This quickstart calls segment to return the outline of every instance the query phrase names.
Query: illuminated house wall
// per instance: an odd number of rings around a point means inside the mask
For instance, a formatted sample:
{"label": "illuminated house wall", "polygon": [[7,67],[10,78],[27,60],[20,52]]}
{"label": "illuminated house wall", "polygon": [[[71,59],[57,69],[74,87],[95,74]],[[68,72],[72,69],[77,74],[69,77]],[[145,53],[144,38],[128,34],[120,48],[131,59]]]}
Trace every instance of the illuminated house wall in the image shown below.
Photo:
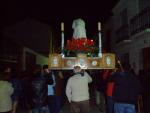
{"label": "illuminated house wall", "polygon": [[26,70],[33,71],[32,69],[36,64],[45,65],[43,64],[48,64],[48,57],[46,57],[43,55],[34,51],[33,50],[26,47],[17,43],[6,37],[1,37],[0,40],[0,46],[1,44],[0,48],[1,52],[0,57],[0,70],[3,70],[4,67],[7,66],[13,67],[15,69],[19,71],[17,72],[21,72],[22,70]]}
{"label": "illuminated house wall", "polygon": [[48,57],[43,56],[39,54],[38,56],[37,54],[36,60],[36,64],[38,64],[43,65],[48,64]]}
{"label": "illuminated house wall", "polygon": [[[145,65],[145,63],[150,64],[150,61],[146,61],[146,57],[149,56],[150,56],[150,46],[150,21],[149,22],[150,15],[149,11],[150,13],[150,1],[148,0],[120,0],[112,10],[113,14],[110,18],[106,23],[104,27],[104,36],[105,38],[110,37],[111,39],[110,38],[111,51],[117,53],[118,57],[123,61],[121,62],[129,62],[135,70],[137,74],[139,70],[144,69],[150,68],[150,65]],[[146,48],[147,52],[143,52],[145,49]]]}
{"label": "illuminated house wall", "polygon": [[[30,69],[31,69],[37,64],[41,65],[42,66],[46,64],[48,64],[48,57],[43,56],[43,55],[36,52],[26,47],[24,47],[23,52],[23,61],[22,59],[23,63],[22,62],[23,66],[23,70]],[[33,60],[30,60],[31,59]]]}

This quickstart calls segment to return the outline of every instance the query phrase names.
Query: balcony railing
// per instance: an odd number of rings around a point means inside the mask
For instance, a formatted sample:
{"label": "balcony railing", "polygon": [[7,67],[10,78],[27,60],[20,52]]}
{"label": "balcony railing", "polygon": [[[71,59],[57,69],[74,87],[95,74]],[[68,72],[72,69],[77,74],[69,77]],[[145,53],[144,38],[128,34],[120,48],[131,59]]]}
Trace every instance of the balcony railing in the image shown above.
{"label": "balcony railing", "polygon": [[148,7],[143,10],[138,14],[130,20],[130,29],[131,35],[133,35],[142,31],[148,28],[150,28],[150,7]]}
{"label": "balcony railing", "polygon": [[116,34],[117,38],[116,43],[118,43],[124,40],[128,40],[129,38],[129,25],[127,24],[120,27],[120,28],[116,30]]}

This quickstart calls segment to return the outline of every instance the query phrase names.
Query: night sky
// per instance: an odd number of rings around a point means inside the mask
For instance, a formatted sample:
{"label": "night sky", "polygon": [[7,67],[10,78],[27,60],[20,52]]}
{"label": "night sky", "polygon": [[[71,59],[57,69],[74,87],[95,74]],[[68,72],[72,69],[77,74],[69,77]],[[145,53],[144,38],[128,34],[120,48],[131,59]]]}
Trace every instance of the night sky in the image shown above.
{"label": "night sky", "polygon": [[39,21],[49,25],[53,28],[56,35],[57,36],[59,36],[60,32],[60,23],[64,21],[65,27],[65,34],[67,34],[67,37],[71,37],[72,33],[72,24],[73,20],[77,18],[81,18],[85,20],[86,24],[87,35],[88,37],[92,37],[97,31],[97,22],[99,22],[99,21],[103,23],[112,15],[111,10],[113,7],[119,0],[71,0],[67,1],[63,0],[53,0],[46,1],[42,0],[38,1],[28,0],[17,0],[19,1],[9,0],[10,1],[5,0],[5,2],[1,3],[2,7],[1,25],[0,28],[2,29],[7,26],[9,26],[18,22],[28,17]]}

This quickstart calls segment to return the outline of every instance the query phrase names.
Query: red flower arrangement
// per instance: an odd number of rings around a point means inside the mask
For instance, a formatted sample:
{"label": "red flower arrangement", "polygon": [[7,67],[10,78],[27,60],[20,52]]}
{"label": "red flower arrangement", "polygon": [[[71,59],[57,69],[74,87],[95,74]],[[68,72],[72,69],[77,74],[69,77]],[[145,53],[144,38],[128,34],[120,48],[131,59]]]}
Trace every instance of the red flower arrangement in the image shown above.
{"label": "red flower arrangement", "polygon": [[82,38],[74,39],[72,36],[71,40],[67,40],[66,49],[68,51],[73,51],[77,53],[78,52],[86,53],[94,51],[94,44],[93,40],[91,40],[87,38]]}

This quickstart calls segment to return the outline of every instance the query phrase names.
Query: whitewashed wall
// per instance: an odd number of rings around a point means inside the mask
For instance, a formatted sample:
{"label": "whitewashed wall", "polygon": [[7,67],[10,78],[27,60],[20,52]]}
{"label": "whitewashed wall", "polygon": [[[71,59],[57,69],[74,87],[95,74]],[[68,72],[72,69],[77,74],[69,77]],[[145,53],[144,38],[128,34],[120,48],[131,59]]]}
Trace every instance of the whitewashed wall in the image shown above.
{"label": "whitewashed wall", "polygon": [[[131,37],[131,42],[122,42],[118,44],[116,44],[116,36],[115,31],[121,26],[121,22],[120,13],[123,9],[127,8],[128,16],[128,20],[129,20],[137,14],[140,10],[140,6],[139,0],[120,0],[120,2],[112,9],[113,15],[105,25],[104,30],[104,31],[108,31],[106,30],[111,29],[111,46],[112,50],[120,56],[126,53],[129,53],[129,59],[131,66],[134,62],[135,64],[135,70],[137,74],[139,70],[143,68],[143,64],[142,51],[143,48],[150,47],[150,29],[148,29],[142,32]],[[145,0],[145,2],[149,2]],[[105,38],[105,35],[104,36]]]}

